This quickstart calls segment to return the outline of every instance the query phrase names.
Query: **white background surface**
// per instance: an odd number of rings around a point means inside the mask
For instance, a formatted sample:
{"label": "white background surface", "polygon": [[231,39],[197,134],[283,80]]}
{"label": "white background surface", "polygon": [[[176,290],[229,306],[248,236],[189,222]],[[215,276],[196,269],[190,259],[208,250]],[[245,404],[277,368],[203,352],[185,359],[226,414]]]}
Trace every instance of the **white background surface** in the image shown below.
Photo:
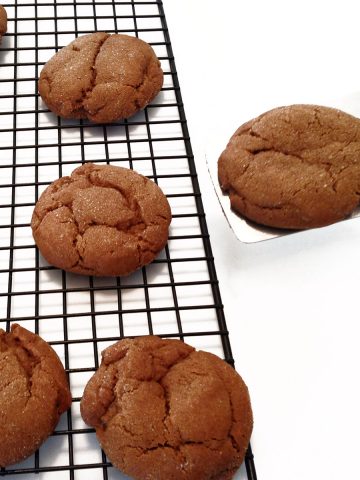
{"label": "white background surface", "polygon": [[252,443],[258,477],[262,480],[298,480],[360,478],[358,459],[360,420],[359,404],[360,326],[359,306],[360,264],[360,218],[327,227],[254,244],[244,244],[238,241],[226,222],[213,190],[206,164],[207,158],[211,170],[230,136],[241,123],[275,106],[294,103],[314,103],[337,107],[360,116],[359,8],[356,1],[315,1],[289,2],[284,1],[196,0],[163,0],[173,48],[197,167],[236,366],[248,384],[252,399],[255,421]]}

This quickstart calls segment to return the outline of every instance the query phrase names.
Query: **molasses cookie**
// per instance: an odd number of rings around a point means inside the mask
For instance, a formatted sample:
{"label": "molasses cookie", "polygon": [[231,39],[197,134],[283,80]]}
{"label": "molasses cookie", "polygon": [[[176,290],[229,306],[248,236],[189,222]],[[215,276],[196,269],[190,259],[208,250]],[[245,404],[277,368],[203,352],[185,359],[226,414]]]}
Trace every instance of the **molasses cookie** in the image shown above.
{"label": "molasses cookie", "polygon": [[171,213],[167,199],[161,190],[154,182],[132,170],[115,166],[87,163],[73,171],[70,177],[63,177],[55,181],[43,192],[34,209],[31,224],[35,241],[44,258],[51,264],[65,270],[86,275],[109,276],[126,275],[151,262],[167,242]]}
{"label": "molasses cookie", "polygon": [[129,117],[145,107],[160,92],[163,82],[163,73],[159,61],[150,45],[138,38],[125,35],[96,32],[76,39],[53,56],[45,65],[41,72],[38,85],[40,95],[51,111],[64,118],[86,118],[94,122],[100,123],[111,122]]}
{"label": "molasses cookie", "polygon": [[102,352],[102,361],[100,367],[87,384],[80,406],[83,419],[89,425],[95,427],[99,442],[112,463],[126,474],[137,480],[155,479],[160,480],[230,480],[243,461],[252,430],[252,412],[247,388],[240,376],[227,363],[211,353],[196,351],[190,346],[178,340],[163,340],[155,335],[119,341]]}
{"label": "molasses cookie", "polygon": [[360,204],[360,120],[339,110],[313,105],[293,105],[277,108],[265,113],[241,126],[231,138],[218,163],[219,182],[223,191],[229,195],[232,208],[243,216],[260,224],[287,229],[300,229],[325,226],[347,217]]}
{"label": "molasses cookie", "polygon": [[7,31],[7,13],[5,9],[1,4],[0,6],[0,43],[1,41],[3,36]]}
{"label": "molasses cookie", "polygon": [[37,335],[13,323],[10,334],[0,328],[0,467],[4,467],[20,461],[33,454],[53,431],[58,422],[60,415],[71,406],[71,397],[64,369],[54,350],[43,340]]}

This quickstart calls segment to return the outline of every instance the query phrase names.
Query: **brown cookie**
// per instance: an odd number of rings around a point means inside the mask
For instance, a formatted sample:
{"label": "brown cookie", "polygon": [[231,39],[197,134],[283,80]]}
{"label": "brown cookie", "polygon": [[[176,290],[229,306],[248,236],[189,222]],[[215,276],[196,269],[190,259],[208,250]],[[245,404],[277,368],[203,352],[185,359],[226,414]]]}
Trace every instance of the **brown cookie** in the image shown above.
{"label": "brown cookie", "polygon": [[223,191],[229,194],[232,208],[245,217],[261,224],[280,228],[299,229],[325,226],[347,217],[360,203],[360,120],[339,110],[313,105],[293,105],[274,109],[244,124],[236,131],[219,160],[218,165],[219,182]]}
{"label": "brown cookie", "polygon": [[4,467],[20,461],[33,454],[53,431],[58,422],[60,415],[71,406],[71,397],[64,369],[56,353],[43,339],[14,323],[9,334],[0,328],[0,467]]}
{"label": "brown cookie", "polygon": [[40,95],[51,111],[64,118],[86,118],[94,122],[101,123],[111,122],[129,117],[146,106],[160,92],[163,82],[163,74],[159,61],[150,45],[138,38],[125,35],[97,32],[78,38],[62,49],[49,60],[41,71],[38,86]]}
{"label": "brown cookie", "polygon": [[7,13],[5,9],[1,4],[0,6],[0,43],[1,41],[3,36],[7,31]]}
{"label": "brown cookie", "polygon": [[86,275],[109,276],[126,275],[151,262],[167,242],[171,213],[167,199],[161,190],[154,182],[132,170],[115,166],[87,163],[73,171],[70,177],[62,177],[51,184],[42,194],[35,207],[31,223],[34,239],[42,254],[49,263],[65,270]]}
{"label": "brown cookie", "polygon": [[224,361],[212,354],[200,351],[178,340],[163,340],[155,335],[119,341],[102,352],[101,366],[87,384],[80,406],[83,419],[89,425],[95,427],[99,442],[112,463],[126,474],[137,480],[229,480],[243,461],[252,430],[252,412],[247,388],[240,376]]}

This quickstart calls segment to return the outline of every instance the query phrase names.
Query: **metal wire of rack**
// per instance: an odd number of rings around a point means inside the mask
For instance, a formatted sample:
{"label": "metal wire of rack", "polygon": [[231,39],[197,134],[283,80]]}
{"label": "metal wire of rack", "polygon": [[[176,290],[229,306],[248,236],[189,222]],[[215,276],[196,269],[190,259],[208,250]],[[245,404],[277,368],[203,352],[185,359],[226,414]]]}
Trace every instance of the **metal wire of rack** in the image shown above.
{"label": "metal wire of rack", "polygon": [[[54,433],[37,453],[22,463],[0,470],[0,476],[14,475],[21,479],[106,479],[125,479],[123,475],[112,467],[99,447],[93,430],[86,427],[80,416],[79,403],[84,386],[99,364],[100,354],[105,347],[121,338],[149,334],[182,339],[196,347],[208,350],[224,358],[232,365],[233,360],[186,120],[166,19],[161,1],[83,0],[15,0],[4,4],[8,14],[8,34],[3,38],[0,54],[0,327],[8,330],[13,321],[39,334],[54,347],[66,368],[73,396],[73,406],[62,418]],[[39,196],[49,183],[87,161],[113,164],[132,168],[157,182],[167,196],[172,209],[173,218],[168,245],[152,264],[125,278],[100,278],[76,276],[49,266],[41,257],[33,242],[30,225],[32,211]],[[76,37],[94,31],[134,34],[151,44],[161,61],[165,76],[164,87],[153,103],[130,119],[109,125],[95,125],[85,121],[63,120],[50,113],[37,93],[37,79],[42,66],[57,51]],[[252,453],[250,447],[238,478],[254,480],[256,476]]]}

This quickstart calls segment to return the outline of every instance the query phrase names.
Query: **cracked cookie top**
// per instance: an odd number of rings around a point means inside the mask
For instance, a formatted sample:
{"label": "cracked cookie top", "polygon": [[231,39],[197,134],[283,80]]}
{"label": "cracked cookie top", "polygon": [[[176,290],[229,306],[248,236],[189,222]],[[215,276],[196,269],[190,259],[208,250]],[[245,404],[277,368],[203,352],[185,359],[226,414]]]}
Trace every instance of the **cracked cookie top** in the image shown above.
{"label": "cracked cookie top", "polygon": [[34,209],[31,224],[35,241],[44,258],[51,264],[65,270],[86,275],[109,276],[126,275],[151,262],[167,242],[171,213],[167,199],[161,190],[154,182],[132,170],[115,166],[87,163],[73,171],[70,177],[63,177],[55,181],[43,192]]}
{"label": "cracked cookie top", "polygon": [[360,203],[360,120],[339,110],[313,105],[293,105],[277,108],[265,113],[241,126],[231,138],[218,163],[219,182],[223,191],[229,194],[232,208],[242,215],[258,223],[279,228],[300,229],[325,226],[347,217]]}
{"label": "cracked cookie top", "polygon": [[110,34],[103,32],[96,32],[76,39],[57,53],[46,63],[41,72],[38,85],[40,95],[51,111],[64,118],[86,118],[97,123],[108,123],[120,119],[127,118],[145,107],[161,90],[163,82],[163,73],[158,58],[150,45],[138,38],[119,34]]}
{"label": "cracked cookie top", "polygon": [[224,361],[212,354],[200,351],[178,340],[161,339],[155,335],[119,341],[102,352],[102,363],[87,385],[81,403],[81,414],[87,424],[94,427],[102,447],[114,465],[128,475],[138,480],[230,480],[242,462],[249,443],[252,427],[252,413],[247,387],[237,372]]}
{"label": "cracked cookie top", "polygon": [[0,6],[0,43],[1,41],[3,36],[7,31],[7,13],[5,9],[1,4]]}
{"label": "cracked cookie top", "polygon": [[64,369],[56,353],[43,339],[14,323],[9,334],[0,328],[0,468],[20,461],[33,454],[53,431],[61,414],[71,406],[71,397]]}

